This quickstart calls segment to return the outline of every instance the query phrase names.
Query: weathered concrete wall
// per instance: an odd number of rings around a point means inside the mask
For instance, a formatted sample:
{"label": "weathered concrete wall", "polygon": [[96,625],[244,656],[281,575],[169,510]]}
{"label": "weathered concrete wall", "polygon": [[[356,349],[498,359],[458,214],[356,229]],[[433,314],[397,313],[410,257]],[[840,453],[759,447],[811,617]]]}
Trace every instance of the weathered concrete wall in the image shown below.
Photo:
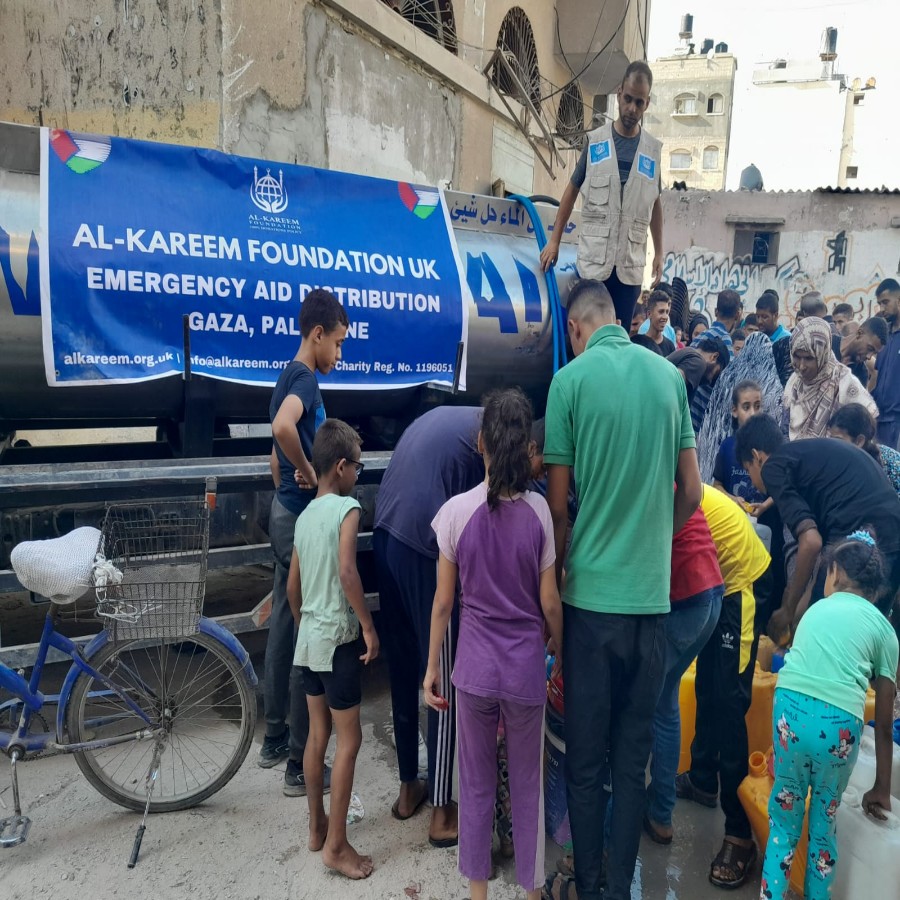
{"label": "weathered concrete wall", "polygon": [[[521,4],[532,22],[541,74],[555,84],[564,85],[571,75],[554,56],[553,7],[542,0],[454,0],[458,36],[465,44],[456,57],[376,0],[265,0],[252,4],[236,0],[72,0],[4,0],[0,6],[0,119],[4,120],[225,149],[230,152],[394,178],[434,183],[449,179],[456,188],[487,193],[498,174],[493,136],[498,122],[514,128],[491,85],[480,74],[507,10]],[[550,176],[534,158],[531,192],[561,195],[575,154],[567,153],[566,163]]]}
{"label": "weathered concrete wall", "polygon": [[175,0],[93,0],[86,2],[3,0],[0,13],[0,119],[27,124],[41,124],[77,130],[211,146],[219,145],[220,89],[219,3],[211,0],[182,3]]}
{"label": "weathered concrete wall", "polygon": [[[838,302],[850,302],[859,320],[876,313],[874,290],[883,277],[896,276],[900,270],[900,195],[870,194],[739,192],[668,191],[663,194],[665,262],[664,279],[681,278],[688,283],[692,309],[712,313],[717,292],[730,287],[745,297],[745,308],[751,312],[757,298],[768,287],[779,293],[784,318],[792,323],[802,294],[811,289],[823,292],[830,308]],[[777,261],[769,265],[754,264],[734,257],[735,228],[749,227],[754,219],[761,221],[756,230],[773,230],[779,234]],[[771,219],[784,219],[784,225],[763,224]],[[726,217],[743,217],[740,224],[726,222]]]}

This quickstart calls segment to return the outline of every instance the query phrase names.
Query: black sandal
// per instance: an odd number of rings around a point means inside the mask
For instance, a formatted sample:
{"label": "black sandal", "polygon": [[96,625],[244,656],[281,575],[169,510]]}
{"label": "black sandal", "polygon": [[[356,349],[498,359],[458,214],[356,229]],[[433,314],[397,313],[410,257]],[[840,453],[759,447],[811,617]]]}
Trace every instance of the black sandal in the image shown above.
{"label": "black sandal", "polygon": [[[577,895],[573,878],[569,878],[559,873],[554,873],[548,877],[546,882],[542,890],[542,900],[577,900]],[[553,889],[558,886],[557,896],[554,898]]]}
{"label": "black sandal", "polygon": [[715,808],[718,804],[718,794],[705,792],[696,787],[691,780],[689,772],[685,772],[676,776],[675,782],[676,794],[678,798],[690,800],[708,808]]}
{"label": "black sandal", "polygon": [[[745,883],[757,859],[757,849],[754,841],[748,846],[739,845],[725,839],[721,848],[710,867],[709,880],[712,885],[728,890],[737,889]],[[713,873],[716,868],[723,869],[733,875],[731,879],[716,878]]]}

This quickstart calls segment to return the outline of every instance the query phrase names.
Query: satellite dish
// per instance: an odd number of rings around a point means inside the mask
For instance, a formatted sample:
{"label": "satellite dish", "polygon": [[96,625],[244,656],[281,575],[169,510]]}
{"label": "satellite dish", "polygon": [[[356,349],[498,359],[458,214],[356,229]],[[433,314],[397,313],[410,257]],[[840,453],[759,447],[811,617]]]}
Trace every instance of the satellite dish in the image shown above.
{"label": "satellite dish", "polygon": [[713,48],[708,51],[707,55],[707,59],[711,61],[716,58],[716,52],[714,48]]}

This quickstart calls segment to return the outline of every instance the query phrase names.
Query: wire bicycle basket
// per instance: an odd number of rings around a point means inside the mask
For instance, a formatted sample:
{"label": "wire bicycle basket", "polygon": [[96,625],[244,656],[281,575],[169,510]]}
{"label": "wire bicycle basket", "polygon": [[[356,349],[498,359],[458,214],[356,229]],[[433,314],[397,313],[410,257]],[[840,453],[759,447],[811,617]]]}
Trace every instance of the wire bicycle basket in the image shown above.
{"label": "wire bicycle basket", "polygon": [[112,640],[173,640],[197,633],[204,600],[208,558],[210,510],[214,507],[215,484],[212,478],[203,497],[140,502],[115,503],[108,506],[101,530],[100,546],[94,572],[97,612]]}

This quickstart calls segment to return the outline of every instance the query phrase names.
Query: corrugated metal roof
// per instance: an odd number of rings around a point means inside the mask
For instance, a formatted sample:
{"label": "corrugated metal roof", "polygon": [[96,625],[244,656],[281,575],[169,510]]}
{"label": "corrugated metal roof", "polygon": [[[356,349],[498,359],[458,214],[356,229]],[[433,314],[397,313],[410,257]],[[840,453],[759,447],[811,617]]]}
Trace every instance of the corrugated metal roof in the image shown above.
{"label": "corrugated metal roof", "polygon": [[857,188],[828,186],[816,189],[819,192],[826,193],[849,194],[872,194],[895,195],[900,194],[900,188],[888,188],[886,185],[879,188]]}

